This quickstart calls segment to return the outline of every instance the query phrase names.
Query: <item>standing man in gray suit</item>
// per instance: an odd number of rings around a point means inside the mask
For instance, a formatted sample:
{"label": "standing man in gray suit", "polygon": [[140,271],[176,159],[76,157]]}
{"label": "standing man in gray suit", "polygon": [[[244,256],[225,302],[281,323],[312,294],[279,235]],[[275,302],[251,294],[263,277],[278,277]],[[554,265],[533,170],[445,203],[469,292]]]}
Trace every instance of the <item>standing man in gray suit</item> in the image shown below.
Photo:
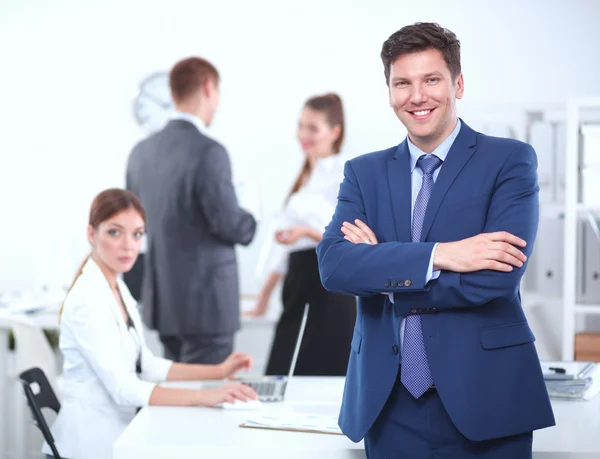
{"label": "standing man in gray suit", "polygon": [[204,59],[191,57],[177,63],[170,72],[170,88],[177,112],[163,129],[136,145],[130,155],[127,168],[127,187],[139,197],[146,210],[147,250],[144,260],[142,288],[143,320],[149,328],[158,330],[167,358],[178,362],[212,364],[220,363],[232,352],[234,335],[240,326],[238,273],[234,245],[239,244],[248,245],[254,236],[256,223],[252,215],[239,207],[232,181],[230,159],[224,147],[206,134],[219,102],[219,76],[215,67]]}

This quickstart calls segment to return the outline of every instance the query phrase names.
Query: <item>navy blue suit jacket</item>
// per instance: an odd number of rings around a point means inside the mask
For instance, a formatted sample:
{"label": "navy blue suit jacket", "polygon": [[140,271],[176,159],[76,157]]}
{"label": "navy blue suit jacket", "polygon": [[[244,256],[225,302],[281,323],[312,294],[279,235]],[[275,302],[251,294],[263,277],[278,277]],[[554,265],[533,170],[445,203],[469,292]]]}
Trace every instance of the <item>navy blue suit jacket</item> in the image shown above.
{"label": "navy blue suit jacket", "polygon": [[[335,213],[317,250],[322,283],[327,290],[359,296],[359,306],[339,423],[345,434],[354,441],[362,439],[380,413],[394,385],[400,358],[398,328],[401,317],[420,313],[425,344],[432,375],[440,397],[454,424],[468,439],[476,441],[518,434],[554,425],[554,418],[531,332],[521,305],[519,286],[526,265],[509,273],[486,270],[469,273],[442,271],[438,279],[424,283],[434,242],[452,242],[489,232],[507,231],[527,241],[526,256],[531,256],[538,225],[539,213],[536,154],[531,146],[515,140],[490,137],[474,131],[464,123],[438,175],[427,209],[419,243],[411,243],[411,183],[408,147],[406,141],[395,147],[355,158],[347,162]],[[379,245],[353,244],[344,239],[340,229],[344,221],[352,222],[357,218],[365,222],[377,236]],[[380,292],[394,292],[394,304]]]}

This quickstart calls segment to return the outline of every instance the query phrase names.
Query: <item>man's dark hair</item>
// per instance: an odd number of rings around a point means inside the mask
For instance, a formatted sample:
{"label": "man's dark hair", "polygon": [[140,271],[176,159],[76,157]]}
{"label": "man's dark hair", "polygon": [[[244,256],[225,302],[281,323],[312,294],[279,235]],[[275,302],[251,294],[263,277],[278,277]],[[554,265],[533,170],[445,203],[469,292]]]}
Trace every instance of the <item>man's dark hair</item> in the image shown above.
{"label": "man's dark hair", "polygon": [[219,75],[216,69],[211,63],[204,59],[197,57],[189,57],[176,63],[170,72],[169,81],[172,96],[175,102],[178,103],[183,101],[197,92],[208,79],[213,79],[217,84],[219,81]]}
{"label": "man's dark hair", "polygon": [[454,80],[461,73],[460,52],[460,42],[454,33],[436,23],[416,23],[402,28],[390,36],[383,44],[381,52],[381,57],[384,67],[386,82],[389,86],[390,68],[397,58],[403,55],[433,49],[437,50],[441,52]]}

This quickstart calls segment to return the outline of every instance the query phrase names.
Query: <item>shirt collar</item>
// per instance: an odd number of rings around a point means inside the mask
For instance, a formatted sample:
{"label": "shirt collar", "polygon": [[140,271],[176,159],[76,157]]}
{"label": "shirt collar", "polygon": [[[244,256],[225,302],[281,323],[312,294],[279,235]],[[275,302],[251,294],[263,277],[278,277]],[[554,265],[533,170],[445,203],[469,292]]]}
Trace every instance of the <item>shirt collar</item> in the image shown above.
{"label": "shirt collar", "polygon": [[206,133],[207,127],[203,121],[198,117],[192,114],[187,112],[175,111],[170,117],[171,120],[181,120],[188,121],[196,127],[198,131],[202,133]]}
{"label": "shirt collar", "polygon": [[[443,161],[445,161],[449,151],[460,131],[461,125],[460,119],[458,119],[454,129],[451,133],[431,154],[433,154]],[[422,155],[426,154],[410,141],[410,139],[407,135],[407,140],[410,156],[411,173],[415,168],[418,160]]]}
{"label": "shirt collar", "polygon": [[315,168],[320,168],[329,171],[333,170],[342,160],[340,152],[336,154],[333,154],[327,157],[319,158],[315,164]]}

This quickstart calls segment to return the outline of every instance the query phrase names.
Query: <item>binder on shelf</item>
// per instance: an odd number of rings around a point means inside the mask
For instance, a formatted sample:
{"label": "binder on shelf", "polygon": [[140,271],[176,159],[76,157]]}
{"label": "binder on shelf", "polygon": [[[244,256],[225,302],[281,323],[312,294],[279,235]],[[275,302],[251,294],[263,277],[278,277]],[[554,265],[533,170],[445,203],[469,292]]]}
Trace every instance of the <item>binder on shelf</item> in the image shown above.
{"label": "binder on shelf", "polygon": [[536,258],[535,269],[536,267],[536,280],[535,284],[538,291],[548,296],[558,296],[562,295],[563,281],[563,249],[561,244],[557,244],[557,241],[562,241],[564,236],[564,220],[556,218],[548,218],[542,217],[539,227],[534,254]]}
{"label": "binder on shelf", "polygon": [[597,236],[595,229],[589,221],[586,221],[584,225],[584,241],[585,249],[582,254],[584,259],[583,288],[581,303],[586,304],[596,304],[600,306],[600,241]]}

